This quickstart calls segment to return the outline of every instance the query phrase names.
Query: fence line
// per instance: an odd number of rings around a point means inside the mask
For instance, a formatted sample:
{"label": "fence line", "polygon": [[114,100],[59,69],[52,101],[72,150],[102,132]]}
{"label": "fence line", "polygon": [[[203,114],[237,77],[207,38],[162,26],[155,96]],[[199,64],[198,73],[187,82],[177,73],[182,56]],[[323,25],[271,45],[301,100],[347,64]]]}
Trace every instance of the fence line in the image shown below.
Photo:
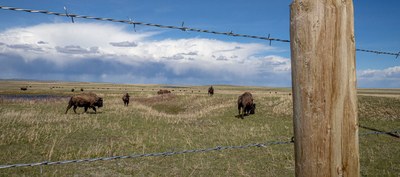
{"label": "fence line", "polygon": [[[358,134],[362,136],[365,135],[369,135],[376,134],[374,135],[385,134],[393,137],[400,138],[400,129],[397,130],[387,131],[388,132],[384,131],[374,131],[362,133]],[[359,126],[362,128],[365,128],[361,126]]]}
{"label": "fence line", "polygon": [[293,143],[292,139],[291,141],[276,141],[264,143],[258,143],[250,144],[239,146],[218,146],[213,148],[186,150],[174,152],[161,152],[157,153],[141,154],[132,155],[107,157],[93,158],[86,159],[72,160],[59,161],[49,162],[48,161],[32,163],[24,164],[0,165],[0,169],[2,169],[16,167],[21,167],[45,165],[65,164],[72,163],[102,161],[120,159],[135,158],[146,157],[167,156],[169,156],[190,153],[200,153],[205,152],[218,151],[230,149],[243,149],[253,147],[264,147],[273,145],[288,144]]}
{"label": "fence line", "polygon": [[[104,21],[115,22],[129,24],[136,26],[136,25],[140,25],[156,27],[161,28],[175,29],[183,31],[190,31],[204,33],[209,33],[219,35],[224,35],[238,37],[251,38],[255,39],[268,40],[271,46],[271,41],[286,42],[290,42],[290,40],[274,38],[271,38],[269,34],[267,37],[261,36],[234,33],[233,31],[227,32],[221,32],[209,30],[185,27],[183,21],[181,26],[162,25],[160,24],[142,22],[129,20],[120,20],[111,18],[95,17],[91,16],[74,14],[68,13],[66,8],[64,7],[65,12],[63,13],[47,11],[48,10],[39,10],[27,9],[12,7],[4,6],[0,5],[0,9],[6,10],[17,11],[22,11],[30,13],[40,13],[49,15],[53,15],[65,17],[70,17],[74,24],[74,18],[79,18],[95,20]],[[400,52],[396,53],[372,50],[360,49],[356,49],[356,51],[366,52],[370,53],[390,55],[396,56],[398,59]]]}
{"label": "fence line", "polygon": [[[143,154],[137,154],[121,156],[101,157],[97,158],[79,159],[74,160],[54,161],[53,162],[47,161],[39,162],[22,164],[0,165],[0,169],[3,169],[17,167],[30,167],[35,166],[64,164],[75,163],[88,162],[103,161],[121,159],[135,158],[146,157],[169,156],[176,155],[191,153],[200,153],[205,152],[218,151],[232,149],[244,149],[252,147],[265,147],[275,145],[281,145],[294,143],[294,138],[292,137],[290,141],[274,141],[263,143],[256,143],[244,145],[236,146],[219,146],[212,148],[186,150],[174,152],[163,152]],[[394,130],[386,132],[381,131],[377,131],[362,133],[359,134],[359,136],[369,135],[373,134],[377,135],[382,134],[395,133],[400,134],[400,129],[398,130]]]}
{"label": "fence line", "polygon": [[[168,156],[190,153],[198,153],[205,152],[218,151],[230,149],[243,149],[253,147],[264,147],[274,145],[286,144],[290,144],[294,142],[293,138],[291,141],[275,141],[264,143],[256,143],[238,146],[219,146],[212,148],[186,150],[174,152],[164,152],[144,154],[137,154],[121,156],[117,156],[94,158],[71,160],[49,162],[49,161],[40,162],[32,163],[22,164],[0,165],[0,169],[16,167],[38,166],[47,165],[63,164],[74,163],[87,162],[102,161],[120,159],[134,158],[145,157]],[[43,10],[39,10],[25,9],[12,7],[2,6],[0,4],[0,9],[7,10],[18,11],[22,11],[32,13],[39,13],[66,17],[70,17],[74,23],[73,18],[79,18],[115,22],[136,25],[140,25],[151,26],[161,28],[177,29],[183,31],[189,31],[206,33],[210,33],[220,35],[225,35],[229,36],[251,38],[271,41],[286,42],[291,42],[288,40],[266,37],[235,33],[231,32],[222,32],[200,29],[185,27],[183,26],[183,22],[181,27],[164,25],[126,20],[120,20],[109,18],[104,18],[73,14],[69,14],[65,9],[65,13],[60,13]],[[396,56],[396,59],[400,55],[400,51],[399,53],[384,52],[372,50],[356,49],[356,51],[366,52],[379,54],[392,55]],[[379,131],[360,133],[359,136],[375,134],[387,134],[394,133],[398,134],[400,130],[394,130],[387,132]]]}
{"label": "fence line", "polygon": [[106,18],[89,16],[83,15],[73,14],[66,12],[64,13],[52,12],[45,10],[38,10],[26,9],[13,7],[1,6],[0,4],[0,9],[16,11],[22,11],[32,13],[39,13],[58,16],[71,17],[72,21],[73,22],[74,22],[73,18],[79,18],[96,20],[103,21],[115,22],[128,24],[137,25],[151,26],[153,27],[164,28],[175,29],[183,31],[189,31],[206,33],[210,33],[214,34],[232,36],[237,37],[241,37],[258,39],[272,41],[287,42],[291,42],[288,40],[281,39],[275,38],[270,38],[270,36],[267,37],[251,35],[243,34],[233,33],[233,31],[227,32],[221,32],[209,30],[200,29],[185,27],[183,22],[181,27],[175,26],[165,25],[150,23],[136,21],[128,20],[121,20],[110,18]]}
{"label": "fence line", "polygon": [[360,49],[356,49],[356,51],[367,52],[371,53],[380,54],[393,55],[397,57],[395,58],[398,58],[400,54],[400,52],[396,53],[389,52],[385,52],[372,50]]}

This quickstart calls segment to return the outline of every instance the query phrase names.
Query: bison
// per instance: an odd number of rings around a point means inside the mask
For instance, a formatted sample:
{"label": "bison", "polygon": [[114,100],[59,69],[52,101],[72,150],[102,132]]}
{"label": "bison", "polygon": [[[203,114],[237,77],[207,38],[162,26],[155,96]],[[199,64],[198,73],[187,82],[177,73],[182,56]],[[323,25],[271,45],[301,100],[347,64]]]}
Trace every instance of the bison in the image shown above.
{"label": "bison", "polygon": [[25,91],[27,90],[27,87],[21,87],[20,90]]}
{"label": "bison", "polygon": [[172,93],[168,90],[163,90],[161,89],[156,93],[160,95],[161,94],[167,94]]}
{"label": "bison", "polygon": [[[255,112],[256,105],[253,101],[253,98],[251,93],[250,92],[246,92],[239,96],[237,101],[238,107],[239,116],[243,119],[244,117],[244,115],[254,114]],[[241,113],[242,111],[242,115]]]}
{"label": "bison", "polygon": [[65,114],[67,114],[68,110],[73,106],[73,109],[76,114],[76,108],[79,107],[84,107],[85,112],[87,112],[88,108],[92,108],[95,112],[96,114],[96,106],[99,108],[103,106],[103,100],[100,96],[99,98],[95,93],[88,92],[90,93],[83,93],[76,95],[72,96],[69,101]]}
{"label": "bison", "polygon": [[124,103],[125,106],[128,106],[129,102],[129,99],[130,97],[128,93],[127,93],[123,95],[122,99]]}
{"label": "bison", "polygon": [[213,86],[212,86],[208,88],[208,95],[213,96],[214,92],[214,90]]}

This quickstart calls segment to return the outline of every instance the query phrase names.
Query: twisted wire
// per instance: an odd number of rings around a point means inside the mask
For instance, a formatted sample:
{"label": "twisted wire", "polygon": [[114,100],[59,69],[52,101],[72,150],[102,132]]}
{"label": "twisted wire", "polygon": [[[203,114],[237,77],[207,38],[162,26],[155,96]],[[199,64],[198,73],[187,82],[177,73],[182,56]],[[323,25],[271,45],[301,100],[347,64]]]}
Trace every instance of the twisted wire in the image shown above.
{"label": "twisted wire", "polygon": [[155,153],[141,154],[137,154],[121,156],[102,157],[96,158],[81,159],[73,160],[56,161],[52,162],[47,161],[31,163],[21,164],[1,165],[0,168],[1,169],[16,167],[28,167],[46,165],[66,164],[73,163],[89,162],[102,161],[132,158],[150,157],[165,156],[169,156],[182,154],[193,153],[201,153],[205,152],[218,151],[232,149],[243,149],[253,147],[264,147],[273,145],[277,145],[288,144],[293,143],[293,141],[276,141],[274,142],[260,143],[256,143],[238,146],[219,146],[212,148],[198,149],[186,150],[174,152],[161,152]]}
{"label": "twisted wire", "polygon": [[232,31],[228,32],[221,32],[209,30],[192,28],[182,26],[180,27],[178,26],[164,25],[152,23],[143,22],[128,20],[121,20],[110,18],[95,17],[91,16],[74,14],[68,13],[63,13],[53,12],[45,10],[37,10],[27,9],[12,7],[4,6],[0,6],[0,9],[16,11],[22,11],[32,13],[40,13],[49,15],[53,15],[65,17],[71,17],[73,22],[73,18],[79,18],[96,20],[103,21],[115,22],[128,24],[139,25],[149,26],[161,28],[175,29],[183,31],[191,31],[195,32],[208,33],[220,35],[224,35],[238,37],[252,38],[257,39],[273,41],[286,42],[290,42],[289,40],[267,37],[253,35],[243,34],[233,33]]}
{"label": "twisted wire", "polygon": [[[286,42],[290,42],[290,40],[275,38],[271,38],[269,34],[267,37],[261,36],[233,33],[232,31],[228,32],[220,32],[211,30],[191,28],[183,26],[184,22],[181,27],[177,26],[165,25],[143,22],[128,20],[121,20],[110,18],[97,17],[89,16],[85,15],[71,14],[66,11],[65,13],[53,12],[45,10],[39,10],[27,9],[12,7],[4,6],[0,6],[0,9],[6,10],[19,11],[27,12],[32,13],[40,13],[49,15],[53,15],[65,17],[70,17],[74,24],[74,18],[79,18],[95,20],[104,21],[115,22],[135,25],[140,25],[156,27],[161,28],[175,29],[183,31],[190,31],[202,33],[209,33],[219,35],[224,35],[238,37],[250,38],[257,39],[266,40],[270,41],[271,46],[271,41]],[[366,52],[370,53],[390,55],[396,56],[398,59],[400,52],[397,53],[380,51],[363,49],[356,49],[356,51]]]}

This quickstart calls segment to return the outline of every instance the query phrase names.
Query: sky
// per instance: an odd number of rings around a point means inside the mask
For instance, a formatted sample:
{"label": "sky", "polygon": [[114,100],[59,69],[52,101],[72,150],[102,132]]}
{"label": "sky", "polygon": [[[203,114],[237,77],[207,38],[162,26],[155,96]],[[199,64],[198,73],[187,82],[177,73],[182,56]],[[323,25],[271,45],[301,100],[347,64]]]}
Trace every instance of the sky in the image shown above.
{"label": "sky", "polygon": [[[215,85],[222,84],[252,86],[291,87],[291,67],[290,44],[274,41],[270,45],[269,41],[254,39],[159,28],[153,27],[75,18],[73,24],[70,18],[5,10],[0,10],[0,79],[22,79],[88,82],[102,82],[140,84],[201,85]],[[65,6],[69,13],[93,16],[177,26],[204,29],[222,32],[230,32],[282,39],[290,40],[289,22],[290,6],[291,0],[254,0],[250,1],[240,0],[204,0],[200,1],[158,0],[99,0],[95,1],[81,0],[55,0],[0,0],[0,5],[22,8],[63,12]],[[356,48],[397,53],[400,49],[400,13],[398,9],[400,1],[396,0],[377,1],[373,0],[354,0],[354,13]],[[400,57],[362,52],[356,52],[357,84],[359,88],[400,88]]]}

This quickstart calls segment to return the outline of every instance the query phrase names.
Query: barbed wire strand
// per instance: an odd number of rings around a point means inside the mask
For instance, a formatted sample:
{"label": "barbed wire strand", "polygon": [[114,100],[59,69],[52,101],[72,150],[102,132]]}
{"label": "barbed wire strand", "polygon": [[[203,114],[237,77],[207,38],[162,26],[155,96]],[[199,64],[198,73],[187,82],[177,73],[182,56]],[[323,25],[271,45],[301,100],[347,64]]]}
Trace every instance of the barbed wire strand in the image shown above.
{"label": "barbed wire strand", "polygon": [[[65,164],[74,163],[88,162],[103,161],[121,159],[136,158],[147,157],[168,156],[184,154],[191,153],[201,153],[205,152],[218,151],[232,149],[244,149],[252,147],[264,147],[274,145],[281,145],[294,143],[294,137],[292,137],[290,141],[273,141],[265,143],[256,143],[239,146],[219,146],[212,148],[200,149],[186,150],[175,152],[163,152],[155,153],[141,154],[121,156],[102,157],[96,158],[81,159],[75,160],[56,161],[52,162],[48,161],[23,164],[0,165],[0,169],[3,169],[17,167],[27,167],[47,165]],[[386,132],[378,131],[368,132],[364,133],[360,133],[359,136],[369,135],[374,134],[378,135],[381,134],[395,133],[400,134],[400,129],[398,130],[394,130]]]}
{"label": "barbed wire strand", "polygon": [[[384,131],[374,131],[362,133],[358,134],[362,136],[365,135],[369,135],[376,134],[374,135],[384,134],[398,138],[399,138],[400,135],[400,129],[397,130],[387,131],[388,132]],[[395,134],[399,134],[399,135],[393,136]]]}
{"label": "barbed wire strand", "polygon": [[388,132],[387,132],[383,130],[379,130],[375,128],[368,127],[363,125],[359,125],[359,127],[365,129],[375,132],[382,132],[379,134],[386,134],[393,137],[398,138],[400,138],[400,134],[397,132],[400,132],[400,131],[395,132],[397,131],[394,132],[396,133]]}
{"label": "barbed wire strand", "polygon": [[90,19],[94,20],[105,21],[123,23],[137,25],[142,25],[163,28],[175,29],[183,31],[191,31],[196,32],[209,33],[223,35],[238,37],[241,37],[259,39],[272,41],[287,42],[291,42],[288,40],[274,38],[259,36],[244,34],[233,33],[232,31],[228,32],[221,32],[209,30],[200,29],[185,27],[183,22],[181,27],[176,26],[164,25],[159,24],[142,22],[129,20],[121,20],[110,18],[95,17],[91,16],[74,14],[68,13],[63,13],[53,12],[45,10],[39,10],[27,9],[12,7],[4,6],[0,6],[0,9],[16,11],[22,11],[32,13],[39,13],[66,17],[77,18]]}
{"label": "barbed wire strand", "polygon": [[396,53],[389,52],[385,52],[372,50],[360,49],[356,49],[356,51],[366,52],[378,54],[393,55],[397,57],[395,58],[398,58],[400,54],[400,52]]}
{"label": "barbed wire strand", "polygon": [[57,161],[51,162],[48,161],[32,163],[24,164],[0,165],[0,169],[2,169],[16,167],[25,167],[30,166],[28,167],[43,165],[51,165],[62,164],[75,163],[86,162],[103,161],[119,159],[135,158],[146,157],[168,156],[183,154],[192,153],[200,153],[205,152],[218,151],[230,149],[243,149],[253,147],[264,147],[274,145],[289,144],[294,142],[292,141],[274,141],[276,142],[259,143],[243,145],[244,146],[219,146],[212,148],[200,149],[186,150],[174,152],[161,152],[157,153],[141,154],[132,155],[107,157],[93,158],[74,160]]}
{"label": "barbed wire strand", "polygon": [[[290,40],[274,38],[270,38],[270,34],[266,37],[253,35],[233,33],[233,31],[227,32],[221,32],[209,30],[185,27],[183,21],[180,27],[176,26],[156,24],[154,23],[149,23],[129,20],[121,20],[110,18],[95,17],[91,16],[74,14],[68,13],[66,7],[64,7],[65,13],[52,12],[45,10],[39,10],[27,9],[12,7],[4,6],[0,6],[0,9],[7,10],[18,11],[22,11],[32,13],[40,13],[49,15],[53,15],[65,17],[70,17],[74,24],[74,18],[79,18],[95,20],[104,21],[115,22],[129,24],[136,26],[137,25],[151,26],[153,27],[164,28],[175,29],[183,31],[190,31],[204,33],[208,33],[220,35],[224,35],[238,37],[251,38],[255,39],[268,40],[270,46],[272,41],[285,42],[290,42]],[[356,51],[366,52],[378,54],[392,55],[398,58],[400,54],[400,52],[396,53],[362,49],[356,49]]]}

